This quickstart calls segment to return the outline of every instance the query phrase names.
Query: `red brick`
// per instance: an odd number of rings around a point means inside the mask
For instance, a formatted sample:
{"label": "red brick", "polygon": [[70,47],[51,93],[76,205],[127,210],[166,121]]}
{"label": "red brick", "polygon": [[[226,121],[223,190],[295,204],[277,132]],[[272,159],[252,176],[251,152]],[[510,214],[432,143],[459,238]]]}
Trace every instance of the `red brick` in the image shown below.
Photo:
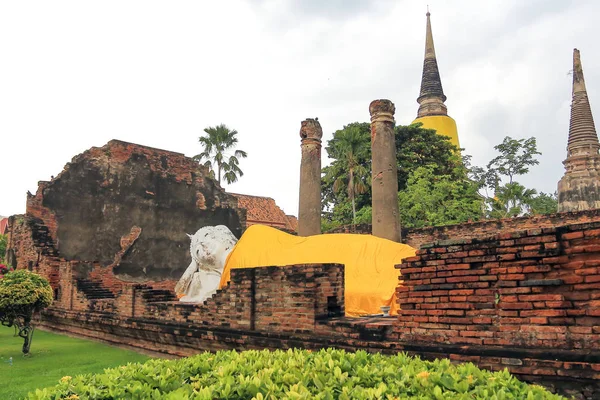
{"label": "red brick", "polygon": [[548,323],[548,318],[546,317],[531,317],[530,319],[530,323],[532,324],[536,324],[543,325]]}
{"label": "red brick", "polygon": [[520,312],[520,315],[524,317],[562,317],[567,315],[567,314],[566,310],[525,310]]}
{"label": "red brick", "polygon": [[501,301],[500,304],[500,308],[504,309],[505,310],[529,310],[533,308],[533,306],[529,303],[506,303]]}
{"label": "red brick", "polygon": [[460,343],[477,344],[481,345],[483,342],[483,340],[478,338],[458,337],[452,337],[454,338],[449,338],[449,342],[452,343]]}
{"label": "red brick", "polygon": [[503,325],[499,326],[499,331],[503,332],[507,332],[507,331],[511,332],[518,331],[520,330],[520,326],[516,324],[514,325]]}
{"label": "red brick", "polygon": [[592,332],[592,327],[572,326],[567,327],[568,331],[579,334],[591,334]]}
{"label": "red brick", "polygon": [[531,293],[531,288],[529,287],[520,287],[516,288],[499,288],[498,291],[501,294],[524,294]]}
{"label": "red brick", "polygon": [[600,237],[600,229],[590,229],[592,230],[587,230],[584,232],[584,236],[587,237]]}
{"label": "red brick", "polygon": [[584,233],[581,231],[575,231],[577,232],[572,232],[563,234],[562,237],[563,240],[567,240],[580,238],[584,237]]}
{"label": "red brick", "polygon": [[572,307],[572,303],[569,301],[546,301],[545,304],[546,307],[551,308],[568,308]]}
{"label": "red brick", "polygon": [[534,295],[519,295],[518,298],[521,301],[562,301],[564,298],[564,296],[560,294],[538,294]]}
{"label": "red brick", "polygon": [[527,266],[523,268],[522,272],[526,274],[529,273],[542,272],[546,272],[551,271],[552,267],[548,265],[536,265],[534,266]]}
{"label": "red brick", "polygon": [[526,332],[534,332],[557,333],[565,333],[567,330],[567,328],[563,326],[553,326],[545,325],[547,326],[533,325],[523,325],[525,326],[521,326],[521,331]]}
{"label": "red brick", "polygon": [[562,280],[564,284],[579,284],[584,282],[584,277],[575,275],[571,275],[569,276],[565,276],[561,277]]}
{"label": "red brick", "polygon": [[459,296],[464,295],[466,296],[471,295],[475,293],[475,290],[471,289],[461,289],[457,290],[449,290],[448,293],[449,295],[454,296]]}
{"label": "red brick", "polygon": [[573,286],[573,289],[576,290],[599,290],[600,288],[600,282],[596,283],[586,284],[577,284]]}
{"label": "red brick", "polygon": [[479,281],[479,277],[477,276],[464,276],[460,277],[452,277],[446,278],[447,282],[451,283],[464,282],[474,282]]}
{"label": "red brick", "polygon": [[600,282],[600,275],[594,275],[592,276],[586,276],[585,279],[585,283],[595,283]]}

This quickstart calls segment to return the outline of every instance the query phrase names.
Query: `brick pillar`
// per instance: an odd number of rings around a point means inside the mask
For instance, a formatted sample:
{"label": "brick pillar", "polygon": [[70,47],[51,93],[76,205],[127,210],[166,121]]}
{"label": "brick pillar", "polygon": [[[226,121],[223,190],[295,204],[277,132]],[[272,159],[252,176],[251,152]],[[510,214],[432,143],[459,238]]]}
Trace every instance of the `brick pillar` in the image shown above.
{"label": "brick pillar", "polygon": [[317,119],[307,119],[301,122],[300,134],[301,138],[301,158],[300,179],[299,202],[298,225],[298,236],[307,236],[316,235],[321,233],[321,147],[322,129]]}
{"label": "brick pillar", "polygon": [[397,197],[398,191],[396,153],[394,127],[394,120],[395,106],[390,100],[374,100],[369,107],[371,118],[372,173],[372,235],[397,242],[401,240],[398,201]]}

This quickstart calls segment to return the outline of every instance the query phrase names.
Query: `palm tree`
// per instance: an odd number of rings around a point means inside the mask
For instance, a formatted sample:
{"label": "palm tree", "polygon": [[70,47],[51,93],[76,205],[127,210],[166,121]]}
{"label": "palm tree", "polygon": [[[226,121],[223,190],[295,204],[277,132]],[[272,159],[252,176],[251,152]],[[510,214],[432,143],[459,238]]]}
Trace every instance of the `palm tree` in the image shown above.
{"label": "palm tree", "polygon": [[[243,176],[243,172],[239,167],[239,158],[247,158],[247,153],[242,150],[234,150],[238,142],[236,135],[239,133],[235,130],[229,129],[226,125],[222,124],[217,126],[205,128],[204,132],[208,135],[199,137],[200,144],[204,147],[204,151],[193,157],[197,161],[208,167],[214,177],[216,170],[217,180],[221,185],[222,176],[228,184],[236,182],[239,177]],[[233,150],[233,154],[227,152]]]}
{"label": "palm tree", "polygon": [[494,197],[491,201],[492,208],[490,212],[490,217],[495,218],[508,218],[521,216],[527,211],[531,209],[531,203],[538,192],[534,189],[528,189],[517,182],[511,182],[496,188]]}
{"label": "palm tree", "polygon": [[334,192],[339,192],[345,185],[348,197],[351,201],[353,216],[353,224],[356,220],[356,212],[355,195],[364,193],[368,190],[368,186],[365,182],[369,174],[368,170],[364,165],[360,163],[361,155],[368,150],[369,142],[369,137],[364,135],[358,126],[350,125],[341,130],[336,133],[335,138],[338,155],[338,160],[342,161],[345,167],[336,178],[333,185]]}

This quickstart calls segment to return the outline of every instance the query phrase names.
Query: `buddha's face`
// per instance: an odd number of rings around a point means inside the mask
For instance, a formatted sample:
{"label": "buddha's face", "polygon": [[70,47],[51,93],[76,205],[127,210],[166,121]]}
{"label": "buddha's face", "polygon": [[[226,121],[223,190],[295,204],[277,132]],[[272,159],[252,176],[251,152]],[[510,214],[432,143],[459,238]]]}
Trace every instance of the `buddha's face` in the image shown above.
{"label": "buddha's face", "polygon": [[220,225],[218,226],[210,226],[201,228],[193,235],[188,235],[191,239],[190,251],[192,257],[200,267],[221,267],[223,266],[216,263],[221,263],[224,255],[228,254],[233,248],[237,242],[237,240],[230,230],[226,226]]}

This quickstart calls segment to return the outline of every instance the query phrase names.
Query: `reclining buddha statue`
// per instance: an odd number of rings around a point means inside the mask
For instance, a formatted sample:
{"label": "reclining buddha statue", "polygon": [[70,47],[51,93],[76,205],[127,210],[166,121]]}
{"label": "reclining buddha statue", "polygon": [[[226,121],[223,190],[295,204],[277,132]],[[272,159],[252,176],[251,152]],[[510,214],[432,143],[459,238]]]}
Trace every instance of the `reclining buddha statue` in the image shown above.
{"label": "reclining buddha statue", "polygon": [[218,288],[225,262],[229,254],[237,242],[237,238],[233,234],[226,226],[222,225],[216,226],[208,226],[201,228],[193,235],[187,235],[191,238],[190,250],[192,261],[175,287],[175,291],[180,297],[180,302],[195,303],[199,303],[203,302],[214,294]]}
{"label": "reclining buddha statue", "polygon": [[415,249],[407,245],[368,235],[350,234],[328,234],[300,237],[288,234],[271,227],[260,225],[253,225],[247,228],[239,242],[226,226],[203,227],[192,237],[191,248],[192,262],[177,285],[176,292],[182,297],[181,301],[195,303],[202,302],[211,296],[220,288],[224,288],[229,280],[233,269],[292,265],[333,263],[344,264],[345,315],[353,317],[380,313],[381,307],[387,307],[392,315],[397,314],[398,308],[396,289],[399,283],[399,270],[395,268],[404,258],[414,256]]}

